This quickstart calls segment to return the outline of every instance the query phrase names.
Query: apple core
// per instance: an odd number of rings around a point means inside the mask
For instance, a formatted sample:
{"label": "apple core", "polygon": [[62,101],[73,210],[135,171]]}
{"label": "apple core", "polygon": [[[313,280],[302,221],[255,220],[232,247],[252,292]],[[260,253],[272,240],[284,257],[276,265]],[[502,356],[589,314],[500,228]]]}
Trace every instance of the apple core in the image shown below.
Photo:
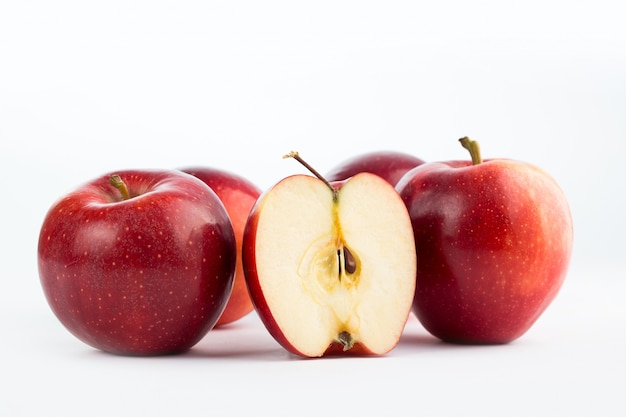
{"label": "apple core", "polygon": [[317,304],[332,311],[335,319],[341,329],[335,340],[342,344],[344,351],[351,349],[355,342],[351,334],[347,329],[350,323],[359,323],[359,318],[355,315],[358,305],[358,288],[360,276],[359,260],[346,245],[341,234],[341,227],[337,212],[338,196],[335,195],[333,212],[334,222],[334,230],[330,235],[322,237],[306,249],[298,266],[298,274],[306,291]]}
{"label": "apple core", "polygon": [[[357,292],[359,280],[358,267],[358,259],[346,245],[343,240],[338,212],[338,204],[339,194],[337,189],[310,165],[300,157],[297,152],[293,151],[283,157],[295,159],[328,186],[333,196],[333,231],[330,236],[323,236],[319,242],[314,242],[305,253],[298,268],[298,273],[307,291],[317,304],[331,310],[342,329],[338,334],[335,340],[343,346],[345,352],[354,346],[355,341],[350,332],[345,329],[349,322],[359,322],[358,317],[351,317],[358,307],[358,296]],[[337,275],[332,271],[337,271]]]}

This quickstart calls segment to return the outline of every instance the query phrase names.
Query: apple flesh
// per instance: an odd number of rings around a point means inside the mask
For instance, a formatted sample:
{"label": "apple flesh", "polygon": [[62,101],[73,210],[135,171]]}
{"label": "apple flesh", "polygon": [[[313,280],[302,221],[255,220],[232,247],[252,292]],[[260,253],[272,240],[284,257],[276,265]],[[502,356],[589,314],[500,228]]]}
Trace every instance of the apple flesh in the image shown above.
{"label": "apple flesh", "polygon": [[329,181],[341,181],[362,172],[369,172],[380,176],[394,186],[405,173],[414,168],[424,163],[424,161],[412,155],[406,153],[395,151],[372,151],[349,158],[339,163],[323,176]]}
{"label": "apple flesh", "polygon": [[252,208],[262,191],[257,186],[247,179],[229,171],[208,167],[188,167],[180,170],[198,178],[208,185],[217,195],[222,202],[229,216],[234,230],[237,249],[237,262],[233,289],[225,309],[218,321],[216,327],[231,323],[236,321],[253,311],[253,306],[249,296],[245,280],[241,258],[241,252],[244,228],[250,212]]}
{"label": "apple flesh", "polygon": [[40,279],[46,299],[57,318],[72,334],[85,343],[100,350],[123,355],[157,355],[183,352],[195,345],[215,324],[224,309],[232,288],[236,257],[234,233],[226,211],[215,193],[199,179],[177,171],[129,171],[105,175],[83,185],[54,203],[47,213],[40,231],[38,246],[38,264]]}
{"label": "apple flesh", "polygon": [[445,342],[494,344],[511,342],[525,333],[551,303],[562,285],[567,272],[573,241],[572,219],[566,197],[553,178],[537,167],[527,163],[505,159],[481,160],[476,142],[471,160],[428,163],[409,171],[396,186],[410,213],[418,257],[417,281],[413,312],[428,331]]}
{"label": "apple flesh", "polygon": [[395,348],[409,316],[415,287],[416,253],[407,209],[393,187],[379,176],[362,172],[341,183],[332,183],[307,175],[294,175],[284,179],[262,194],[251,212],[244,234],[243,259],[249,291],[258,314],[272,336],[288,351],[306,357],[316,357],[337,353],[360,354],[383,354]]}

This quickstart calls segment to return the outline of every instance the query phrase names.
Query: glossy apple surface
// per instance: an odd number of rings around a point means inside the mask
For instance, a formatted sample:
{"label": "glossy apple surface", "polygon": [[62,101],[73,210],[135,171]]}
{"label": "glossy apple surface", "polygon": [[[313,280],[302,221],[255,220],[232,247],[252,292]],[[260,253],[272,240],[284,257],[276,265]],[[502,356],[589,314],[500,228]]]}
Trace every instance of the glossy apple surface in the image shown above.
{"label": "glossy apple surface", "polygon": [[409,170],[424,163],[423,160],[409,154],[396,151],[373,151],[352,157],[341,162],[329,171],[324,177],[329,181],[341,181],[362,172],[367,172],[375,174],[386,180],[391,184],[395,186],[401,177]]}
{"label": "glossy apple surface", "polygon": [[288,351],[306,357],[317,357],[336,353],[359,354],[384,354],[395,347],[405,326],[411,307],[415,285],[416,256],[410,221],[406,208],[393,187],[379,176],[362,172],[341,183],[331,185],[309,175],[294,175],[284,179],[262,194],[252,211],[245,229],[243,251],[244,268],[251,296],[258,313],[269,332]]}
{"label": "glossy apple surface", "polygon": [[208,167],[189,167],[181,170],[202,180],[215,192],[225,206],[231,220],[234,231],[237,248],[237,263],[233,290],[226,307],[216,326],[224,325],[235,321],[245,316],[253,310],[253,306],[249,296],[245,280],[241,258],[241,250],[245,225],[250,212],[261,193],[260,189],[248,179],[229,171]]}
{"label": "glossy apple surface", "polygon": [[199,341],[215,324],[223,310],[232,289],[236,253],[234,233],[226,211],[215,193],[198,179],[178,171],[117,171],[128,192],[127,198],[110,183],[111,173],[83,185],[54,203],[47,213],[40,231],[38,247],[38,264],[41,284],[50,307],[64,326],[79,339],[89,345],[107,352],[126,355],[147,355],[170,354],[186,351]]}
{"label": "glossy apple surface", "polygon": [[425,164],[407,173],[396,186],[410,213],[418,257],[417,282],[413,311],[427,330],[444,341],[462,343],[506,343],[517,339],[531,327],[556,296],[566,276],[573,243],[573,225],[568,203],[564,194],[553,178],[537,167],[521,161],[494,159],[475,164],[465,160]]}

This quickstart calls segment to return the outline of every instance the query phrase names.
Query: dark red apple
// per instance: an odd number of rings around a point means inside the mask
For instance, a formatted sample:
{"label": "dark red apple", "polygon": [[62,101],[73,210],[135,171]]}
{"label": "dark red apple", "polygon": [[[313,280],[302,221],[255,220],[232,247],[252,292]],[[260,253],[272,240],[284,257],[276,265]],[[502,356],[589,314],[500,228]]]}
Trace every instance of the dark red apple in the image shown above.
{"label": "dark red apple", "polygon": [[175,171],[132,171],[128,170],[102,176],[83,185],[54,203],[47,213],[40,231],[38,247],[38,264],[41,283],[49,305],[62,324],[79,339],[89,345],[107,352],[126,355],[150,355],[179,353],[190,349],[214,326],[224,309],[232,289],[236,257],[235,237],[227,213],[218,197],[206,184],[190,175]]}
{"label": "dark red apple", "polygon": [[554,179],[544,171],[528,163],[505,159],[481,160],[476,142],[463,137],[462,144],[471,150],[472,160],[428,163],[409,171],[396,186],[410,213],[418,258],[417,279],[413,311],[427,330],[435,336],[448,342],[493,344],[513,341],[525,333],[540,316],[556,296],[566,276],[573,244],[573,224],[566,196]]}
{"label": "dark red apple", "polygon": [[[334,354],[384,354],[394,348],[398,342],[410,313],[415,285],[416,255],[410,221],[406,208],[393,186],[378,176],[368,173],[360,173],[342,182],[332,184],[317,175],[295,175],[285,178],[263,193],[252,210],[244,233],[243,258],[246,278],[254,305],[262,321],[272,336],[287,350],[300,356],[313,357]],[[288,155],[301,161],[296,152]]]}
{"label": "dark red apple", "polygon": [[412,155],[396,151],[374,151],[354,156],[339,163],[324,176],[329,181],[341,181],[362,172],[368,172],[380,176],[391,184],[395,186],[398,180],[409,170],[424,163],[424,161]]}
{"label": "dark red apple", "polygon": [[181,170],[202,180],[217,194],[227,210],[233,226],[237,248],[237,263],[233,290],[226,307],[216,326],[227,324],[242,318],[254,309],[248,293],[241,260],[241,249],[245,225],[252,208],[261,193],[260,189],[248,179],[234,173],[224,170],[208,167],[189,167]]}

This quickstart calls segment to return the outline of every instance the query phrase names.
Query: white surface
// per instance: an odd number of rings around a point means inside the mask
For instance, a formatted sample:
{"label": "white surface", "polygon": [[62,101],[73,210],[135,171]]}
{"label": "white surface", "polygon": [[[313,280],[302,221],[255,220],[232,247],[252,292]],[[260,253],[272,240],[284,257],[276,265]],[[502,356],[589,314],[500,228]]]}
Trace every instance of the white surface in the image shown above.
{"label": "white surface", "polygon": [[622,267],[614,269],[575,269],[557,299],[529,332],[512,344],[500,346],[460,346],[443,344],[428,335],[414,318],[410,319],[400,344],[386,357],[354,358],[300,359],[287,353],[270,337],[254,313],[228,328],[213,331],[186,355],[151,358],[118,357],[96,351],[80,343],[62,328],[41,304],[3,317],[2,380],[0,416],[60,415],[75,416],[149,415],[154,416],[191,415],[241,416],[251,412],[283,416],[293,415],[312,416],[340,413],[372,415],[480,415],[484,416],[577,415],[622,416],[626,408],[623,403],[626,338],[626,307],[622,299],[626,289]]}
{"label": "white surface", "polygon": [[[411,2],[301,2],[106,1],[32,1],[0,3],[0,172],[3,190],[0,218],[0,327],[0,416],[62,415],[238,415],[254,410],[279,415],[337,413],[448,415],[624,415],[626,328],[623,245],[626,228],[622,162],[626,149],[626,35],[618,1],[433,2],[426,6]],[[54,318],[41,294],[35,262],[37,236],[44,214],[55,199],[81,183],[112,169],[206,164],[232,169],[266,188],[284,176],[304,170],[294,162],[280,157],[294,148],[322,172],[348,156],[374,149],[404,150],[427,160],[467,158],[455,139],[466,134],[480,141],[485,157],[509,157],[535,163],[554,175],[568,196],[575,222],[575,251],[571,270],[561,294],[529,332],[512,345],[491,347],[459,347],[437,343],[412,319],[397,350],[383,358],[302,360],[289,356],[271,339],[254,315],[229,329],[213,332],[186,356],[161,358],[120,358],[96,352],[71,337]]]}

